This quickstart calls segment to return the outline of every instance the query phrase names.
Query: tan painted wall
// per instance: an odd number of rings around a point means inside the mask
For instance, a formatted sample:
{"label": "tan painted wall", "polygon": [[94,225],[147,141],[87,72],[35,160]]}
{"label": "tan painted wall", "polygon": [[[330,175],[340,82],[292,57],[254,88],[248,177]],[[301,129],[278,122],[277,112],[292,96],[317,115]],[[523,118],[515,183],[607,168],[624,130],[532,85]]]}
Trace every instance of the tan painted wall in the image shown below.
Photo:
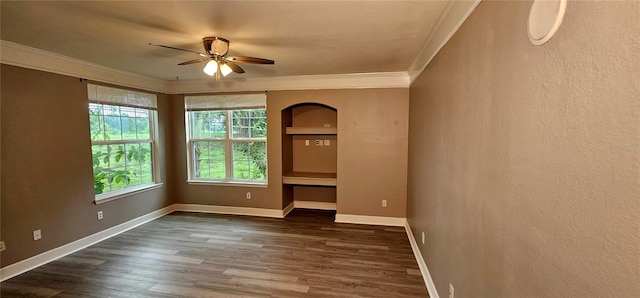
{"label": "tan painted wall", "polygon": [[[337,173],[337,149],[338,147],[337,136],[333,135],[293,135],[292,140],[293,154],[287,157],[284,153],[282,158],[292,158],[293,166],[293,171],[302,172]],[[325,106],[313,105],[303,105],[292,108],[292,127],[322,127],[326,124],[332,127],[337,127],[337,112]],[[325,140],[329,140],[329,146],[315,146],[316,141],[320,141],[323,145]],[[306,141],[310,143],[306,147]]]}
{"label": "tan painted wall", "polygon": [[[86,83],[76,78],[5,65],[1,65],[1,142],[2,174],[0,199],[1,211],[0,219],[2,236],[8,249],[1,253],[0,262],[3,267],[143,215],[173,203],[165,187],[122,199],[98,205],[93,204],[94,196]],[[165,156],[165,147],[171,125],[170,114],[166,108],[168,101],[167,96],[159,96],[159,119],[161,179],[167,182]],[[42,229],[42,240],[33,242],[32,230]],[[101,221],[97,221],[97,210],[103,210],[105,218]]]}
{"label": "tan painted wall", "polygon": [[513,1],[483,2],[411,86],[410,106],[408,218],[416,239],[420,239],[420,232],[426,232],[426,245],[419,245],[441,297],[446,297],[449,283],[454,284],[456,297],[640,297],[640,1],[616,2],[584,1],[569,3],[563,25],[552,40],[543,46],[534,46],[528,42],[526,23],[531,2]]}
{"label": "tan painted wall", "polygon": [[337,193],[336,187],[324,186],[293,186],[293,193],[295,201],[327,202],[336,203]]}
{"label": "tan painted wall", "polygon": [[[176,142],[175,162],[183,163],[176,167],[176,194],[180,203],[251,207],[274,209],[283,209],[282,190],[282,151],[281,110],[296,104],[308,102],[319,102],[338,109],[338,132],[337,181],[338,213],[380,216],[406,217],[406,191],[408,112],[408,89],[360,89],[353,90],[272,91],[268,93],[267,101],[268,133],[268,171],[269,187],[264,188],[229,186],[191,185],[186,183],[186,157],[185,142]],[[176,138],[184,141],[184,113],[182,103],[179,96],[175,96],[174,111]],[[247,191],[252,191],[252,199],[248,200],[244,197]],[[388,200],[388,208],[380,207],[383,199]]]}
{"label": "tan painted wall", "polygon": [[[337,149],[339,145],[337,141],[337,136],[333,135],[293,135],[293,171],[300,172],[337,173]],[[316,146],[315,141],[321,141],[323,145],[325,140],[329,141],[330,146]],[[309,141],[309,146],[305,145],[305,141]]]}

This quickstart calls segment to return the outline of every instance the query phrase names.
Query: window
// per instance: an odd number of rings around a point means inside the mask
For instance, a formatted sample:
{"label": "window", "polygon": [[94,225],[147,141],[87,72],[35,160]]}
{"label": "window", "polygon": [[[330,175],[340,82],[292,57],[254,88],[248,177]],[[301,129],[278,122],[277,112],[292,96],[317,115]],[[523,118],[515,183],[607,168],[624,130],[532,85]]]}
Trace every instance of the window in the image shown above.
{"label": "window", "polygon": [[156,182],[155,168],[156,162],[155,136],[156,116],[156,95],[96,85],[88,84],[89,112],[94,181],[94,188],[96,196],[96,201],[109,197],[141,189]]}
{"label": "window", "polygon": [[240,95],[190,96],[185,97],[187,130],[189,177],[191,181],[230,183],[252,183],[267,184],[267,161],[266,144],[267,140],[266,113],[266,94],[244,94]]}

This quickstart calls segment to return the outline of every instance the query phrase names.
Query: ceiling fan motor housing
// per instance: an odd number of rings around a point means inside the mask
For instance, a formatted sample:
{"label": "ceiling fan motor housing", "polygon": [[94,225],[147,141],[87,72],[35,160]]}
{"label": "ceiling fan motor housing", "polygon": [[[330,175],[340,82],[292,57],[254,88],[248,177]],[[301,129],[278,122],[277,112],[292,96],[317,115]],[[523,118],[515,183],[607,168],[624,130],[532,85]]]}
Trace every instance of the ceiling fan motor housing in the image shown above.
{"label": "ceiling fan motor housing", "polygon": [[226,55],[228,51],[229,47],[229,40],[221,37],[214,36],[212,37],[204,37],[203,42],[205,50],[209,55],[222,56]]}

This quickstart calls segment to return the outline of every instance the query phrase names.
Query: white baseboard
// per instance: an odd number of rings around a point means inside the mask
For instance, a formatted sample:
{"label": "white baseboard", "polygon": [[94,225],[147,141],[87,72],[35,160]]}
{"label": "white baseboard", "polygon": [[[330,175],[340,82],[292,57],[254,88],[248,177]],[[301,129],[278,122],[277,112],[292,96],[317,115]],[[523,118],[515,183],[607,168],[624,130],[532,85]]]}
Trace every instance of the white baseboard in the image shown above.
{"label": "white baseboard", "polygon": [[240,215],[257,216],[261,217],[284,218],[284,210],[259,208],[243,207],[224,206],[210,205],[188,204],[174,204],[175,211],[197,212],[206,213]]}
{"label": "white baseboard", "polygon": [[8,279],[40,266],[80,250],[99,242],[119,234],[143,224],[168,214],[174,211],[174,204],[136,218],[72,242],[53,249],[29,258],[7,266],[0,269],[0,281],[4,281]]}
{"label": "white baseboard", "polygon": [[325,210],[337,210],[337,203],[327,202],[303,201],[294,201],[294,208],[310,209]]}
{"label": "white baseboard", "polygon": [[340,223],[366,224],[371,225],[396,226],[404,227],[406,224],[406,218],[389,217],[373,216],[356,215],[342,214],[336,214],[335,222]]}
{"label": "white baseboard", "polygon": [[430,297],[433,298],[439,298],[438,292],[432,279],[428,269],[425,261],[421,254],[416,241],[410,227],[410,226],[407,220],[405,224],[405,229],[415,257],[419,267]]}
{"label": "white baseboard", "polygon": [[288,205],[288,206],[284,208],[283,213],[283,217],[285,217],[294,209],[295,205],[293,201]]}

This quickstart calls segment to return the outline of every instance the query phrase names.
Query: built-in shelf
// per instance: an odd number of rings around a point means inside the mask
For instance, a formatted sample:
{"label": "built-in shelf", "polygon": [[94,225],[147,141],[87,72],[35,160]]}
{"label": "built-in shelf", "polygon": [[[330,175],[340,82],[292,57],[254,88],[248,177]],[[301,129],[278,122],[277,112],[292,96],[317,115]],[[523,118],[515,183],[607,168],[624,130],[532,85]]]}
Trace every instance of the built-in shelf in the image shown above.
{"label": "built-in shelf", "polygon": [[283,175],[283,184],[307,185],[324,186],[336,186],[336,173],[322,173],[300,172],[290,172]]}
{"label": "built-in shelf", "polygon": [[336,135],[337,133],[337,128],[335,127],[286,127],[286,134],[295,135],[305,134],[310,135],[314,134],[319,135]]}

